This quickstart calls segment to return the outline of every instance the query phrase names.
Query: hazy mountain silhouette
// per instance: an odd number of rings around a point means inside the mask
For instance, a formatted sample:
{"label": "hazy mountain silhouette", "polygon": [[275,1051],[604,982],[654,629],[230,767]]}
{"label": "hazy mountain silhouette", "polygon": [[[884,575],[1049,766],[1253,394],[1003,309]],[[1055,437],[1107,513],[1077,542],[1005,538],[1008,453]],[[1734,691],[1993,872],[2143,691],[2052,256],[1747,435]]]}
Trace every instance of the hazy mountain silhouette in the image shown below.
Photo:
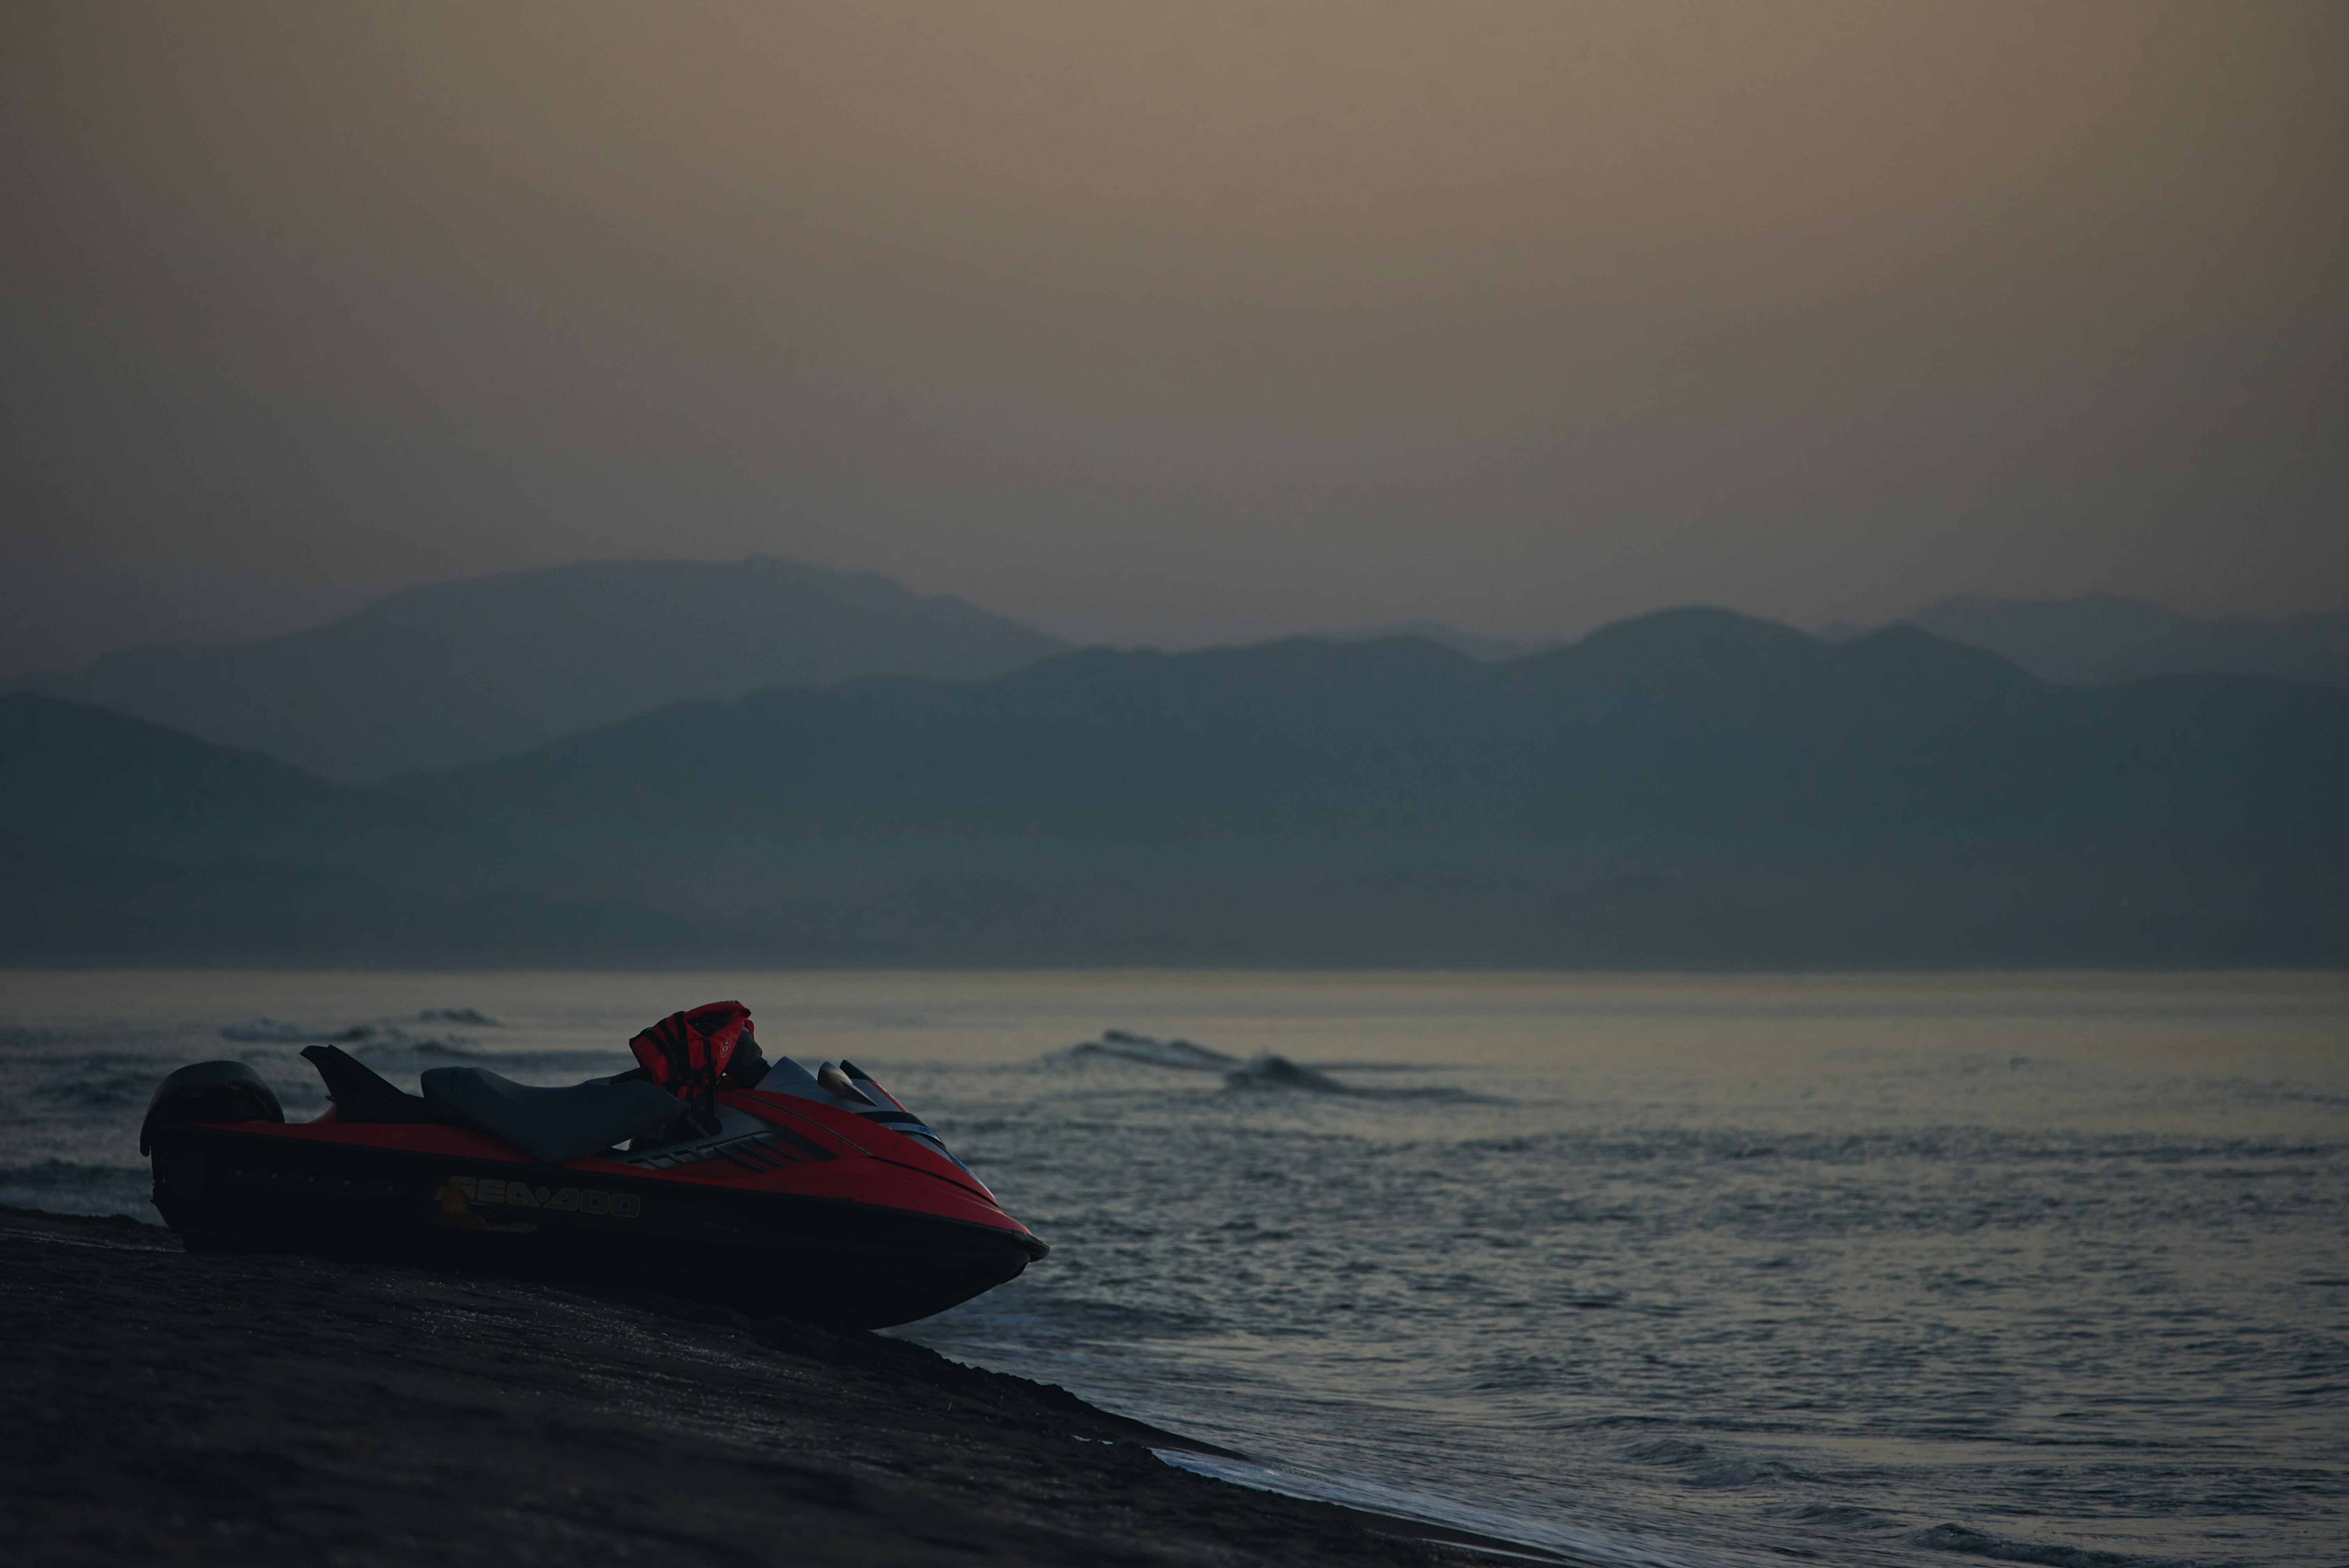
{"label": "hazy mountain silhouette", "polygon": [[991,678],[1064,648],[1059,640],[950,597],[924,597],[877,576],[757,556],[739,562],[614,562],[565,566],[410,588],[312,630],[228,647],[156,646],[112,655],[75,674],[26,676],[17,687],[111,707],[233,746],[254,748],[344,783],[367,783],[398,771],[484,759],[690,697],[728,698],[780,683],[823,685],[885,672],[950,680]]}
{"label": "hazy mountain silhouette", "polygon": [[[1607,628],[1570,648],[1493,665],[1412,639],[1349,645],[1314,640],[1175,655],[1088,650],[978,686],[882,680],[679,707],[497,763],[397,782],[395,789],[478,813],[549,845],[592,846],[615,884],[766,936],[776,962],[1635,965],[2338,964],[2349,960],[2349,870],[2336,797],[2349,753],[2349,698],[2323,689],[2229,676],[2170,677],[2095,691],[2052,686],[1992,655],[1902,625],[1837,646],[1723,612],[1685,610]],[[661,759],[713,755],[724,767],[669,768]]]}
{"label": "hazy mountain silhouette", "polygon": [[1558,641],[1530,642],[1469,632],[1441,621],[1422,619],[1312,634],[1314,639],[1340,644],[1391,640],[1399,637],[1416,637],[1485,663],[1504,662],[1561,645]]}
{"label": "hazy mountain silhouette", "polygon": [[248,855],[295,864],[357,867],[378,863],[412,869],[437,862],[466,863],[481,853],[485,838],[460,813],[440,806],[336,785],[258,752],[232,748],[100,707],[19,693],[0,697],[0,829],[126,855],[184,860]]}
{"label": "hazy mountain silhouette", "polygon": [[714,929],[615,900],[560,895],[570,878],[547,859],[513,852],[499,836],[446,808],[334,785],[257,753],[233,749],[97,707],[17,693],[0,698],[0,958],[12,962],[267,962],[483,965],[675,957],[699,963],[739,949]]}
{"label": "hazy mountain silhouette", "polygon": [[2154,603],[2106,594],[2063,600],[2021,601],[1964,595],[1940,601],[1909,617],[1909,621],[1941,637],[1993,651],[2044,679],[2073,685],[2109,685],[2157,675],[2210,672],[2251,675],[2327,685],[2349,691],[2349,614],[2307,614],[2275,620],[2240,614],[2205,618],[2188,615]]}
{"label": "hazy mountain silhouette", "polygon": [[2349,868],[2338,781],[2349,773],[2349,696],[2315,686],[2229,676],[2166,676],[2103,688],[2063,686],[1905,624],[1837,645],[1720,611],[1679,611],[1608,627],[1569,648],[1492,665],[1411,638],[1349,645],[1313,640],[1181,655],[1081,651],[982,684],[883,677],[678,705],[503,758],[362,791],[103,710],[22,695],[0,703],[0,956],[15,962],[164,961],[889,964],[1268,964],[1628,966],[2349,964]]}
{"label": "hazy mountain silhouette", "polygon": [[[990,683],[959,686],[894,679],[761,692],[732,703],[684,705],[490,764],[399,781],[393,788],[541,835],[587,835],[595,842],[834,858],[875,853],[1326,856],[1423,851],[1690,850],[2191,841],[2323,833],[2338,827],[2337,769],[2349,767],[2349,698],[2314,688],[2226,676],[2171,677],[2109,691],[2057,687],[1991,655],[1901,625],[1837,645],[1722,611],[1684,610],[1613,625],[1568,648],[1491,666],[1413,638],[1350,645],[1313,640],[1179,655],[1087,650]],[[721,755],[725,767],[661,767],[654,758]]]}

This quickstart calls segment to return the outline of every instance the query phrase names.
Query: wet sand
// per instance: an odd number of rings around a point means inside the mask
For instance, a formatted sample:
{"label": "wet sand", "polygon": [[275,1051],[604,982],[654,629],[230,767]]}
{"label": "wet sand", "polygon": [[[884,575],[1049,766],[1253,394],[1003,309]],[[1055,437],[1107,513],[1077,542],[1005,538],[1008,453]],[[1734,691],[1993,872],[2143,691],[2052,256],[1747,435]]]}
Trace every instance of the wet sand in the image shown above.
{"label": "wet sand", "polygon": [[907,1342],[764,1319],[647,1295],[587,1295],[512,1280],[304,1256],[189,1254],[170,1233],[133,1222],[0,1210],[0,1538],[24,1564],[158,1563],[664,1564],[1490,1564],[1506,1559],[1434,1527],[1238,1488],[1166,1465],[1151,1448],[1221,1451],[1096,1409],[1061,1389],[962,1366]]}

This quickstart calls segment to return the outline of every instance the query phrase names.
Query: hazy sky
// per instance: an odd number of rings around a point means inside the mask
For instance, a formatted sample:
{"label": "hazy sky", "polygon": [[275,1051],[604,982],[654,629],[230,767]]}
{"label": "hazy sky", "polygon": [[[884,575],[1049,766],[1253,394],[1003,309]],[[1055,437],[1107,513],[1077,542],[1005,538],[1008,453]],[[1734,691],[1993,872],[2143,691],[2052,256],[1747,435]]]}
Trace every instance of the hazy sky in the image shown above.
{"label": "hazy sky", "polygon": [[1423,615],[1537,636],[1674,603],[1721,603],[1798,623],[1888,617],[1949,593],[2137,593],[2201,611],[2349,606],[2349,4],[1436,0],[968,0],[713,4],[11,4],[0,11],[1,670],[173,636],[218,640],[305,625],[406,583],[585,558],[774,552],[880,571],[1084,638],[1177,645]]}

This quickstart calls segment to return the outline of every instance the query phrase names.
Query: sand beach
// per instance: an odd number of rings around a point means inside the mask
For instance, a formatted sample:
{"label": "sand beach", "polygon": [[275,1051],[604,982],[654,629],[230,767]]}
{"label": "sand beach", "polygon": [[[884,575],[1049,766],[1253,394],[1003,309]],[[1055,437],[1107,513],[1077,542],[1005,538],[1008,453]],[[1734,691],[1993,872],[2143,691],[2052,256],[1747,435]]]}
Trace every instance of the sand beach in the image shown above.
{"label": "sand beach", "polygon": [[19,1563],[593,1564],[1438,1564],[1503,1560],[1434,1528],[1237,1487],[1166,1464],[1153,1449],[1213,1449],[1099,1410],[1059,1388],[963,1366],[902,1339],[821,1329],[645,1295],[598,1298],[522,1282],[307,1256],[189,1254],[173,1235],[134,1222],[0,1210],[0,1342],[6,1346],[0,1523]]}

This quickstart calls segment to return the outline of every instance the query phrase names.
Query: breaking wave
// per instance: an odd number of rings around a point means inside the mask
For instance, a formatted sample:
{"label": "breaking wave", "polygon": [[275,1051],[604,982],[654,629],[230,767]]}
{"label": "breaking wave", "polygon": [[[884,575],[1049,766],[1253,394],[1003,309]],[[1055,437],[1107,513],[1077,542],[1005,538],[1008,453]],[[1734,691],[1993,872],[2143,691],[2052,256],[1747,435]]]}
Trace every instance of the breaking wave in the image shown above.
{"label": "breaking wave", "polygon": [[337,1030],[325,1029],[259,1016],[245,1022],[222,1026],[217,1033],[222,1039],[241,1043],[282,1044],[349,1043],[372,1038],[378,1031],[368,1026],[352,1026]]}
{"label": "breaking wave", "polygon": [[1072,1046],[1057,1054],[1065,1059],[1110,1058],[1182,1069],[1220,1071],[1239,1066],[1240,1058],[1181,1038],[1161,1039],[1120,1029],[1105,1029],[1099,1039]]}
{"label": "breaking wave", "polygon": [[123,1215],[153,1223],[160,1223],[150,1200],[151,1180],[145,1163],[129,1166],[101,1165],[51,1159],[29,1165],[0,1168],[0,1205],[75,1214]]}
{"label": "breaking wave", "polygon": [[143,1107],[164,1074],[151,1060],[93,1058],[71,1065],[33,1087],[32,1095],[56,1107],[80,1111],[116,1111]]}
{"label": "breaking wave", "polygon": [[1354,1062],[1306,1065],[1272,1051],[1262,1051],[1246,1059],[1182,1038],[1160,1038],[1110,1027],[1096,1040],[1083,1042],[1047,1055],[1045,1061],[1113,1061],[1191,1071],[1220,1072],[1227,1088],[1239,1091],[1282,1090],[1321,1095],[1433,1102],[1484,1102],[1487,1098],[1461,1089],[1438,1087],[1362,1088],[1330,1076],[1333,1070],[1387,1072],[1424,1070],[1408,1064]]}
{"label": "breaking wave", "polygon": [[[329,1043],[345,1045],[372,1040],[405,1038],[405,1031],[394,1023],[355,1023],[336,1028],[261,1016],[221,1027],[217,1032],[222,1039],[242,1043],[295,1045]],[[481,1028],[506,1028],[504,1021],[471,1007],[444,1007],[421,1009],[413,1021],[429,1025],[451,1025]]]}
{"label": "breaking wave", "polygon": [[1263,1052],[1225,1075],[1227,1087],[1237,1089],[1287,1089],[1325,1094],[1353,1094],[1357,1090],[1321,1072],[1270,1052]]}
{"label": "breaking wave", "polygon": [[1347,1097],[1357,1099],[1436,1104],[1499,1104],[1491,1097],[1455,1088],[1437,1085],[1404,1087],[1366,1088],[1348,1083],[1330,1075],[1342,1066],[1360,1071],[1347,1064],[1305,1065],[1267,1051],[1224,1075],[1227,1088],[1241,1091],[1274,1090]]}

